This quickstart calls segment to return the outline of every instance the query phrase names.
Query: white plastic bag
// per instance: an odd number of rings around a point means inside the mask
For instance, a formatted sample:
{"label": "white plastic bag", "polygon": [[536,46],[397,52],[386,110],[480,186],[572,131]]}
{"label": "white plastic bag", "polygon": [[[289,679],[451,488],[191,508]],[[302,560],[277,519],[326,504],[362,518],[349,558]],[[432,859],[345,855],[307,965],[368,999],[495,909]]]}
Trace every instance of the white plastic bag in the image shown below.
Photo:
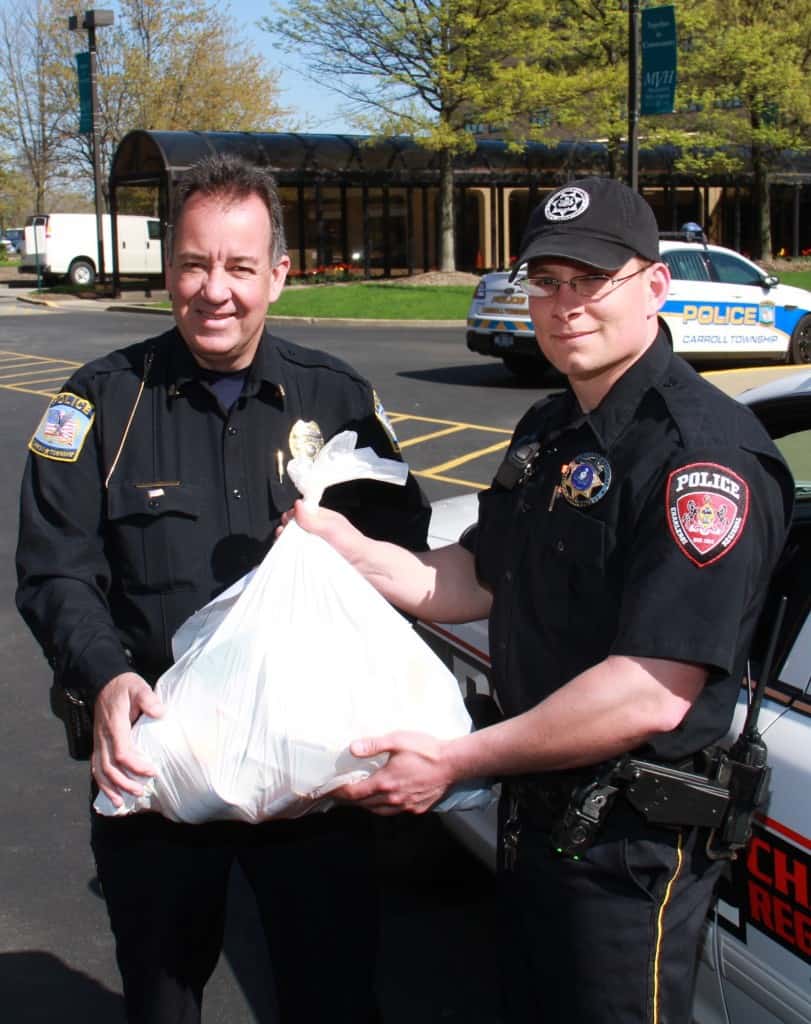
{"label": "white plastic bag", "polygon": [[[126,796],[118,809],[101,793],[93,806],[102,814],[123,814],[152,809],[171,819],[193,823],[224,818],[256,822],[274,817],[293,817],[332,805],[326,794],[346,781],[363,779],[385,762],[385,757],[361,760],[348,753],[351,740],[404,728],[448,739],[470,731],[471,724],[455,678],[402,617],[327,543],[291,522],[260,565],[182,625],[173,639],[175,663],[157,682],[156,691],[167,708],[162,719],[140,718],[133,728],[134,743],[158,771],[141,797]],[[332,438],[315,460],[291,460],[287,469],[307,501],[316,503],[325,486],[362,476],[404,483],[408,470],[403,464],[378,458],[371,449],[355,451],[356,435],[350,431]],[[460,809],[489,803],[490,792],[474,785],[449,794],[439,809]]]}

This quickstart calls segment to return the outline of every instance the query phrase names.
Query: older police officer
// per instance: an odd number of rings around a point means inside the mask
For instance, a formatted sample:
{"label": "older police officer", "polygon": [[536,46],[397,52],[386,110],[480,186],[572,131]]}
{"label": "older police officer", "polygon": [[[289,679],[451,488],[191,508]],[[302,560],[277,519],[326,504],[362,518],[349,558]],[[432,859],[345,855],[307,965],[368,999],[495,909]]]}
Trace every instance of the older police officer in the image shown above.
{"label": "older police officer", "polygon": [[[505,462],[480,500],[478,523],[456,544],[418,557],[388,544],[367,540],[338,518],[295,509],[299,522],[329,539],[389,598],[415,615],[449,623],[489,616],[493,679],[507,720],[452,742],[406,733],[361,739],[352,748],[360,755],[389,750],[391,759],[370,780],[344,789],[344,796],[377,813],[424,812],[457,780],[493,774],[506,780],[501,819],[505,851],[500,873],[502,970],[506,1020],[517,1023],[688,1024],[699,934],[719,871],[705,850],[709,830],[696,826],[689,800],[673,825],[651,824],[620,791],[594,790],[627,753],[659,765],[692,767],[701,750],[726,734],[769,578],[782,547],[793,500],[792,477],[752,413],[719,392],[673,354],[656,316],[667,294],[670,275],[659,258],[656,219],[645,200],[617,181],[589,177],[556,191],[531,214],[517,265],[527,265],[525,288],[540,349],[570,384],[564,392],[538,402],[519,421]],[[588,843],[570,823],[594,792],[605,798]]]}
{"label": "older police officer", "polygon": [[[264,329],[267,306],[279,296],[289,267],[281,209],[273,179],[265,170],[234,157],[214,157],[189,169],[178,190],[168,274],[176,326],[165,334],[103,357],[78,370],[50,404],[32,440],[23,484],[18,558],[18,606],[54,667],[58,681],[94,702],[93,778],[116,805],[124,792],[140,792],[139,779],[151,770],[130,742],[130,725],[141,712],[160,716],[163,708],[149,685],[171,664],[171,635],[188,616],[258,563],[270,547],[281,514],[297,495],[283,468],[293,446],[351,428],[381,455],[398,458],[396,440],[370,384],[343,362],[273,337]],[[203,989],[221,950],[228,873],[235,859],[244,869],[255,894],[271,954],[281,1019],[292,1024],[377,1020],[374,980],[377,921],[368,817],[355,809],[344,809],[293,822],[177,824],[152,813],[120,819],[92,815],[92,844],[115,938],[129,1020],[141,1024],[191,1024],[199,1020]],[[424,547],[429,509],[412,478],[403,489],[362,482],[334,487],[324,498],[364,529],[418,549]]]}

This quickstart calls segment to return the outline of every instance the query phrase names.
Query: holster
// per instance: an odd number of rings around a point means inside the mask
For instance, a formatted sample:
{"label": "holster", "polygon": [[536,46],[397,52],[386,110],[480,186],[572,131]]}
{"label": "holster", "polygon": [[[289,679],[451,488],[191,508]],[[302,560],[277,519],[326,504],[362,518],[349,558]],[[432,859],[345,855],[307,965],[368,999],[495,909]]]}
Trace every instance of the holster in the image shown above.
{"label": "holster", "polygon": [[89,760],[93,747],[93,722],[92,707],[78,691],[64,687],[55,676],[50,691],[50,704],[52,713],[61,720],[65,728],[69,756],[77,761]]}

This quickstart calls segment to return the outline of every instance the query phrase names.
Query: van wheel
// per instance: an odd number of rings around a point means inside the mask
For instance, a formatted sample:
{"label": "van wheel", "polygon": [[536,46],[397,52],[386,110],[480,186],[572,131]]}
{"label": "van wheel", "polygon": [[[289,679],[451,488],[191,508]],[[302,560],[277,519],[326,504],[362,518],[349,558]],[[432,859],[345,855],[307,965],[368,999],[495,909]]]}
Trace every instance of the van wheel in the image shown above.
{"label": "van wheel", "polygon": [[96,274],[94,265],[88,260],[80,258],[73,261],[69,267],[68,278],[71,284],[78,287],[86,287],[95,284]]}
{"label": "van wheel", "polygon": [[789,353],[789,361],[795,364],[804,364],[811,363],[811,315],[806,315],[799,321],[792,334]]}

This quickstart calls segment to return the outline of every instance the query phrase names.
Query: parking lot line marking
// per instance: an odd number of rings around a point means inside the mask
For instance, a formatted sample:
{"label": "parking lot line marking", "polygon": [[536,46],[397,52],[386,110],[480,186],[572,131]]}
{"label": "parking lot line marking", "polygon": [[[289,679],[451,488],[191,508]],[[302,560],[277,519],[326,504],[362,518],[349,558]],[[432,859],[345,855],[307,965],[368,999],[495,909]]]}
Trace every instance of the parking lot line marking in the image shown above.
{"label": "parking lot line marking", "polygon": [[412,470],[412,474],[416,477],[420,477],[437,481],[464,486],[469,488],[483,490],[490,486],[489,485],[465,479],[461,479],[434,473],[430,471],[416,471]]}
{"label": "parking lot line marking", "polygon": [[422,471],[425,475],[436,475],[465,464],[476,459],[508,447],[509,441],[503,441],[483,449],[472,452],[441,464]]}
{"label": "parking lot line marking", "polygon": [[[25,386],[31,387],[37,385],[41,387],[53,386],[60,390],[65,381],[65,375],[63,374],[58,377],[51,378],[47,377],[26,379],[7,384],[0,384],[0,386],[10,390],[20,390]],[[55,394],[58,392],[54,391],[48,393]]]}
{"label": "parking lot line marking", "polygon": [[395,416],[399,417],[398,422],[401,420],[411,420],[435,424],[440,424],[488,432],[508,435],[512,436],[513,430],[511,429],[494,427],[477,424],[417,415],[411,414],[389,413],[389,418]]}
{"label": "parking lot line marking", "polygon": [[461,432],[469,428],[463,425],[455,425],[457,426],[446,427],[436,431],[403,441],[399,441],[400,449],[405,448],[415,444],[426,442],[434,439],[452,434]]}
{"label": "parking lot line marking", "polygon": [[[16,377],[23,378],[31,376],[32,370],[32,366],[13,373],[9,373],[5,372],[4,368],[0,367],[0,382],[7,381],[5,380],[11,381]],[[40,369],[44,370],[47,368],[41,365]]]}
{"label": "parking lot line marking", "polygon": [[59,392],[54,390],[37,390],[30,388],[21,386],[9,385],[0,385],[0,388],[21,393],[30,394],[48,398],[52,398]]}

